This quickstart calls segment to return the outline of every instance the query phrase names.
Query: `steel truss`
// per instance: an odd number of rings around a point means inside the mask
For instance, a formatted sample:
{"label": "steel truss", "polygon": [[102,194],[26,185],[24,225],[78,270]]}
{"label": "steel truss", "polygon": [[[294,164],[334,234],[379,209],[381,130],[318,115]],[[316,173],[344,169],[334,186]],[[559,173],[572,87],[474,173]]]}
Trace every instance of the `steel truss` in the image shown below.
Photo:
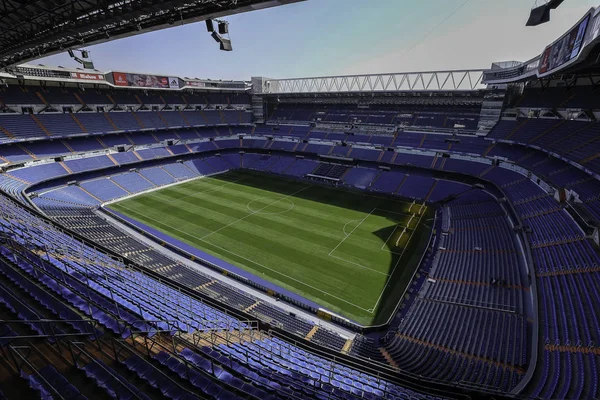
{"label": "steel truss", "polygon": [[27,1],[3,0],[0,4],[0,67],[5,67],[86,45],[94,44],[178,25],[201,21],[209,17],[218,17],[301,1],[297,0],[163,0],[80,0],[67,1],[35,0]]}
{"label": "steel truss", "polygon": [[319,77],[280,79],[268,79],[263,81],[263,93],[277,94],[294,93],[318,93],[387,92],[402,91],[406,92],[419,91],[469,91],[486,88],[482,81],[484,70],[480,69],[468,70],[437,71],[358,75]]}

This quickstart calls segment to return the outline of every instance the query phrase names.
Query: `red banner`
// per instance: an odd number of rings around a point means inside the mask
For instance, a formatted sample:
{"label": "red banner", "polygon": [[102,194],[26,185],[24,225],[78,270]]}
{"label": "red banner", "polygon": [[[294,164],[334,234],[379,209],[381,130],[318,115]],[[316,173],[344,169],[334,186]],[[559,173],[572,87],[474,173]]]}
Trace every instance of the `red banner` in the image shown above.
{"label": "red banner", "polygon": [[105,79],[104,75],[100,74],[91,73],[71,72],[71,78],[74,79],[86,80],[95,81],[104,81]]}
{"label": "red banner", "polygon": [[117,86],[129,86],[127,79],[127,74],[118,72],[113,72],[113,74],[114,84]]}

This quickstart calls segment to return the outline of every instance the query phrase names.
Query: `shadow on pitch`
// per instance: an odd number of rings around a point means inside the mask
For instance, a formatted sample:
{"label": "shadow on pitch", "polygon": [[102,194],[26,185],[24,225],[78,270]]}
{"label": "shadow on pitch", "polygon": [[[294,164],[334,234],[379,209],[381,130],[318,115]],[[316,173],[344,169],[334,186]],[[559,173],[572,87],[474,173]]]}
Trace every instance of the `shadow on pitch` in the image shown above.
{"label": "shadow on pitch", "polygon": [[[248,170],[237,170],[226,174],[216,175],[211,178],[227,182],[234,182],[238,185],[255,187],[285,196],[296,193],[293,197],[366,213],[370,212],[375,208],[380,207],[384,208],[374,210],[372,214],[387,218],[390,222],[389,226],[371,233],[390,251],[391,259],[388,267],[387,274],[392,274],[387,283],[377,307],[373,314],[372,326],[386,323],[396,308],[419,263],[428,241],[431,227],[424,223],[418,225],[404,252],[395,246],[395,242],[390,239],[396,226],[407,221],[403,215],[391,216],[390,212],[390,201],[398,202],[398,198],[383,194],[367,194],[359,191],[333,187],[315,182],[293,180],[283,177],[270,175]],[[423,220],[430,218],[432,211],[427,210]],[[298,192],[303,187],[311,186],[315,187]],[[352,192],[352,196],[344,195]],[[406,212],[405,209],[398,212]]]}

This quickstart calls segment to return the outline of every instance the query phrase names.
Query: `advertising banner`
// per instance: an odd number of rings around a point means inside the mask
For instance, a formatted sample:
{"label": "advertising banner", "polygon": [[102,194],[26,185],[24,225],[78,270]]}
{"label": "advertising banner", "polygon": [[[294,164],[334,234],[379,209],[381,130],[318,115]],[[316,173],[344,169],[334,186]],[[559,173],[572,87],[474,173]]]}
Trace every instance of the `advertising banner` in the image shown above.
{"label": "advertising banner", "polygon": [[126,74],[118,72],[113,72],[113,76],[114,84],[117,86],[128,86],[128,82],[126,76]]}
{"label": "advertising banner", "polygon": [[185,84],[185,86],[194,87],[205,87],[205,83],[204,82],[194,81],[186,81]]}
{"label": "advertising banner", "polygon": [[[163,76],[148,75],[142,74],[134,74],[117,72],[113,72],[114,84],[117,86],[122,86],[144,88],[160,88],[164,89],[175,88],[179,88],[178,79],[176,78],[171,78]],[[175,86],[171,86],[171,79],[173,79],[177,82]]]}
{"label": "advertising banner", "polygon": [[175,77],[169,77],[168,80],[169,84],[169,88],[175,89],[179,89],[179,78]]}
{"label": "advertising banner", "polygon": [[558,68],[570,61],[578,56],[581,49],[590,18],[590,14],[578,24],[574,27],[566,34],[553,44],[547,47],[542,54],[542,56],[539,68],[539,73],[543,74]]}
{"label": "advertising banner", "polygon": [[596,15],[593,22],[590,37],[590,41],[596,39],[600,34],[600,15]]}
{"label": "advertising banner", "polygon": [[72,79],[76,79],[94,81],[103,81],[106,79],[105,78],[103,74],[91,73],[75,72],[71,72],[71,77]]}

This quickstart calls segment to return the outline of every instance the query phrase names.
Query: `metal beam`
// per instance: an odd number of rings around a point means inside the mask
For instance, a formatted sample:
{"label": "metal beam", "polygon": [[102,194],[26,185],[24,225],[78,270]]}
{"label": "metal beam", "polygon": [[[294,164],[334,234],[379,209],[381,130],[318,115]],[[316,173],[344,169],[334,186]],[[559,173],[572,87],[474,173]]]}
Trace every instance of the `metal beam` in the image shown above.
{"label": "metal beam", "polygon": [[0,67],[7,67],[65,51],[70,48],[92,45],[174,26],[197,22],[207,19],[287,4],[305,0],[116,0],[77,0],[61,2],[46,0],[23,1],[9,0],[0,0]]}
{"label": "metal beam", "polygon": [[269,79],[263,81],[263,93],[275,94],[302,93],[331,93],[374,92],[403,92],[426,91],[471,91],[487,87],[482,83],[483,73],[487,70],[481,69],[466,70],[434,71],[376,74],[318,77],[279,79]]}

